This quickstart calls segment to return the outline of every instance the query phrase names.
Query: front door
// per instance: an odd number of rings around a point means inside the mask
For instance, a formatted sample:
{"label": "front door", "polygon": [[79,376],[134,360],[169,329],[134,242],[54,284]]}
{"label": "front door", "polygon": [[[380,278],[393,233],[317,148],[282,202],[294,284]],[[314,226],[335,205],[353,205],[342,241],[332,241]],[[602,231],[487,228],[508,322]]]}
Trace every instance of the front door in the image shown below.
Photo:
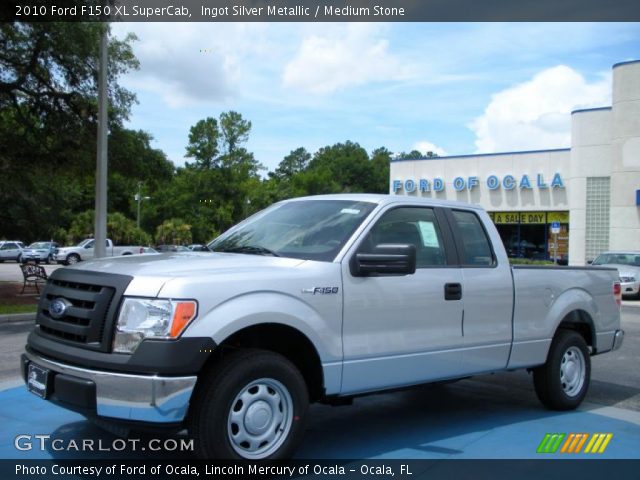
{"label": "front door", "polygon": [[[456,265],[452,238],[442,211],[424,207],[391,207],[379,214],[373,225],[343,262],[344,313],[343,318],[343,347],[344,353],[343,376],[341,393],[348,394],[409,385],[432,380],[451,378],[461,374],[463,367],[462,350],[462,273]],[[416,246],[417,268],[413,275],[355,277],[350,274],[349,259],[358,252],[371,252],[378,244],[412,244]]]}

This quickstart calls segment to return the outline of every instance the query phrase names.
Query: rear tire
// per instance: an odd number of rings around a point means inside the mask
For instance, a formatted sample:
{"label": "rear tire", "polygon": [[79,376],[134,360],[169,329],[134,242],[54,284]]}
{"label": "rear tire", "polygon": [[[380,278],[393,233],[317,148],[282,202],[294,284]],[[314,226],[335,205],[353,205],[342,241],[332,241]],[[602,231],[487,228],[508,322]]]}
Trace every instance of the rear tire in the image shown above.
{"label": "rear tire", "polygon": [[559,329],[552,342],[546,364],[533,370],[533,377],[535,390],[539,399],[547,408],[555,410],[570,410],[578,407],[586,395],[589,386],[591,369],[589,351],[584,338],[576,331],[565,329]]}
{"label": "rear tire", "polygon": [[306,383],[299,371],[288,359],[274,352],[248,349],[231,353],[213,364],[200,378],[192,399],[188,421],[189,434],[194,438],[197,455],[202,458],[243,459],[253,460],[290,458],[304,435],[306,415],[309,401]]}

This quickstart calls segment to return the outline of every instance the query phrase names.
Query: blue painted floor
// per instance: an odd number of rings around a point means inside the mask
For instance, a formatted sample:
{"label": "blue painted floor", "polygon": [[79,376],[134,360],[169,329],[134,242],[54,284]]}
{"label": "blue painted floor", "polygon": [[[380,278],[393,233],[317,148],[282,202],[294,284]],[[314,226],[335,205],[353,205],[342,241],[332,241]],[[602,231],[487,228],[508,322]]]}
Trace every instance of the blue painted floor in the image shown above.
{"label": "blue painted floor", "polygon": [[[546,433],[613,433],[613,438],[603,454],[545,454],[544,458],[579,458],[640,459],[640,413],[611,407],[605,412],[588,404],[574,412],[552,412],[544,409],[537,401],[533,393],[510,388],[509,383],[484,383],[474,380],[467,380],[451,385],[424,387],[407,391],[357,398],[352,406],[335,407],[319,405],[311,406],[306,436],[297,454],[298,458],[319,459],[388,459],[541,459],[536,450]],[[8,459],[161,458],[167,454],[125,450],[121,452],[101,452],[55,451],[49,446],[41,451],[36,438],[32,439],[33,449],[24,451],[16,449],[14,442],[17,435],[49,435],[67,442],[73,438],[80,445],[84,439],[100,440],[108,446],[116,437],[96,427],[81,416],[41,400],[21,387],[0,391],[0,458]]]}

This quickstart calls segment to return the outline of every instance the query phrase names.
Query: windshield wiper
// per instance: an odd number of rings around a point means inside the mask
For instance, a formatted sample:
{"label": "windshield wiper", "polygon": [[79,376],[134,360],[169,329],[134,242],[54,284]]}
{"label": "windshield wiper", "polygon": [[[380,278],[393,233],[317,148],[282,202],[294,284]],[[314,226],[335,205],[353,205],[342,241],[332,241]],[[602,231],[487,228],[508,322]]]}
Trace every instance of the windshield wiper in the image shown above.
{"label": "windshield wiper", "polygon": [[238,246],[221,249],[217,251],[223,252],[236,253],[244,253],[260,255],[279,257],[280,255],[273,251],[267,248],[260,246],[245,245],[243,246]]}

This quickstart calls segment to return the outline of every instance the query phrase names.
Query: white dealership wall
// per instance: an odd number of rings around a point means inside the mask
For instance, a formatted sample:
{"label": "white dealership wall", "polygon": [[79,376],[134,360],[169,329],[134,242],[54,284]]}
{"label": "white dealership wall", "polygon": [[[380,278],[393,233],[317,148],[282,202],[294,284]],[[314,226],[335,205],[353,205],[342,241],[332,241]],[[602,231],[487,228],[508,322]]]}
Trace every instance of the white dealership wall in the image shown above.
{"label": "white dealership wall", "polygon": [[[640,250],[640,207],[637,203],[640,187],[640,61],[618,63],[613,66],[612,107],[576,111],[572,112],[572,132],[571,147],[566,149],[439,157],[433,159],[392,161],[390,172],[390,193],[463,201],[480,204],[489,212],[569,211],[569,264],[584,265],[587,260],[587,244],[599,248]],[[518,184],[514,189],[506,189],[503,183],[506,176],[512,176]],[[486,181],[493,175],[502,182],[498,188],[490,189]],[[434,191],[433,179],[442,179],[445,188],[438,192]],[[457,192],[453,185],[462,178],[466,187]],[[602,202],[593,192],[609,192]],[[475,177],[479,184],[470,187],[469,182]],[[557,178],[554,186],[551,181],[559,173],[560,185]],[[590,188],[591,201],[586,197]],[[526,179],[532,187],[526,189]]]}

